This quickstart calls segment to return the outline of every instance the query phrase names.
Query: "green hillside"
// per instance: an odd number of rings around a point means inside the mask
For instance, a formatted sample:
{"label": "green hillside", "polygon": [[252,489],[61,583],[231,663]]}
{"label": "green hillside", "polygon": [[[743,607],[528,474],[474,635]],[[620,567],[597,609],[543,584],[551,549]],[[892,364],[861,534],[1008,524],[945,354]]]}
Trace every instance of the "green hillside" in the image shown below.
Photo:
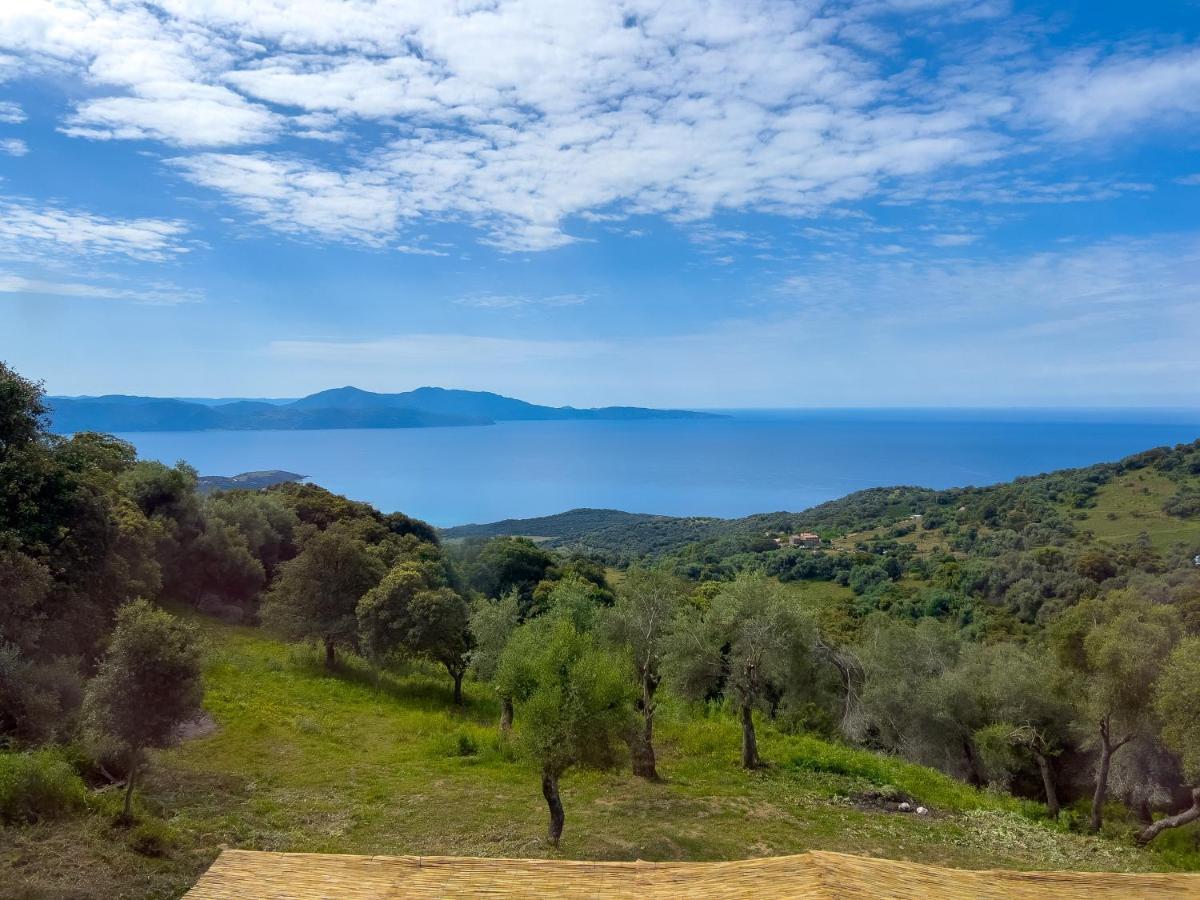
{"label": "green hillside", "polygon": [[[206,709],[214,722],[182,746],[156,754],[140,802],[144,826],[134,832],[110,824],[120,803],[117,790],[92,795],[87,812],[67,819],[0,831],[0,880],[6,896],[102,898],[178,897],[223,847],[344,853],[545,856],[554,854],[544,840],[545,810],[534,769],[519,755],[519,728],[513,744],[501,744],[494,723],[499,710],[487,685],[467,684],[467,707],[453,709],[444,672],[416,668],[398,676],[378,676],[352,656],[336,674],[325,674],[315,653],[276,642],[259,631],[200,620],[208,642]],[[667,781],[651,785],[625,772],[572,772],[564,782],[567,825],[560,856],[583,859],[714,860],[825,849],[962,866],[1137,871],[1170,868],[1176,863],[1168,850],[1136,850],[1125,841],[1072,833],[1045,820],[1036,804],[973,789],[930,769],[801,735],[784,735],[764,721],[760,730],[768,769],[748,774],[737,766],[738,734],[735,720],[668,702],[660,715],[660,767]],[[905,795],[931,808],[929,817],[897,812],[887,798]]]}

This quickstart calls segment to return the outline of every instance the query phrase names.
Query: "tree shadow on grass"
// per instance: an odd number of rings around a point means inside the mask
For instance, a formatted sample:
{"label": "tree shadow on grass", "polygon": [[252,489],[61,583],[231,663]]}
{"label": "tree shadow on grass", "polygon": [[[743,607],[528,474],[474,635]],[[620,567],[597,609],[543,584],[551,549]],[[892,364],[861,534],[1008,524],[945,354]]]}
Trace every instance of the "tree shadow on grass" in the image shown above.
{"label": "tree shadow on grass", "polygon": [[313,647],[295,647],[291,657],[292,667],[313,678],[330,678],[365,688],[375,693],[382,694],[406,708],[431,713],[444,712],[457,719],[478,723],[498,721],[500,712],[498,699],[490,697],[486,688],[469,682],[464,684],[464,704],[456,705],[453,700],[453,683],[449,675],[438,665],[419,660],[401,660],[386,670],[373,667],[361,657],[343,652],[339,655],[333,668],[326,667],[323,656]]}

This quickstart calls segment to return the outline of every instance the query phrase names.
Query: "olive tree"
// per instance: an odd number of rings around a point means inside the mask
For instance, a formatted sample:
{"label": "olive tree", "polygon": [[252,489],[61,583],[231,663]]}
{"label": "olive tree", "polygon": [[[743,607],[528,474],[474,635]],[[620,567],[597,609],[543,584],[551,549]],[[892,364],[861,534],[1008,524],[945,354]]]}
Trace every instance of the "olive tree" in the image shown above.
{"label": "olive tree", "polygon": [[716,693],[722,693],[736,708],[742,729],[741,762],[746,769],[761,766],[752,710],[768,706],[770,699],[812,688],[820,643],[814,622],[789,600],[784,587],[758,574],[743,574],[719,591],[706,610],[686,609],[676,621],[669,644],[667,670],[682,696],[701,700]]}
{"label": "olive tree", "polygon": [[639,695],[636,705],[641,720],[640,727],[632,728],[629,735],[633,774],[651,780],[658,780],[653,740],[657,690],[661,681],[663,660],[673,623],[685,596],[684,586],[678,578],[665,569],[632,569],[618,588],[616,601],[604,620],[609,639],[630,649]]}
{"label": "olive tree", "polygon": [[[469,624],[473,645],[470,655],[470,665],[476,676],[483,681],[495,682],[502,654],[518,625],[520,617],[518,592],[511,591],[500,600],[481,598],[476,602]],[[497,685],[501,706],[499,729],[506,734],[511,730],[513,718],[513,698],[511,694],[500,693]]]}
{"label": "olive tree", "polygon": [[1078,604],[1063,614],[1052,626],[1051,635],[1060,662],[1079,681],[1080,716],[1098,744],[1098,758],[1090,821],[1092,831],[1100,830],[1113,755],[1149,728],[1154,683],[1180,633],[1179,615],[1172,607],[1150,601],[1128,589]]}
{"label": "olive tree", "polygon": [[1170,656],[1154,689],[1154,708],[1162,723],[1161,732],[1163,743],[1178,756],[1185,776],[1191,784],[1192,805],[1183,812],[1154,821],[1138,835],[1139,843],[1148,843],[1164,830],[1181,826],[1200,819],[1200,637],[1188,637],[1179,643]]}
{"label": "olive tree", "polygon": [[96,676],[88,683],[84,706],[88,730],[116,741],[126,755],[128,773],[123,812],[125,819],[130,817],[133,791],[147,748],[168,746],[180,724],[199,713],[202,695],[200,642],[193,628],[141,599],[119,609],[115,629]]}
{"label": "olive tree", "polygon": [[1009,643],[979,646],[965,657],[959,669],[966,680],[977,685],[982,711],[990,723],[975,731],[975,741],[985,766],[996,780],[1007,781],[1015,771],[1033,763],[1041,779],[1048,813],[1056,818],[1060,811],[1053,761],[1069,740],[1072,708],[1062,674],[1052,656]]}
{"label": "olive tree", "polygon": [[603,647],[591,633],[580,632],[566,615],[528,622],[517,630],[501,658],[497,678],[520,705],[522,746],[540,767],[542,791],[549,813],[548,840],[558,847],[565,819],[558,781],[567,770],[576,765],[606,767],[614,764],[620,739],[627,731],[632,713],[633,690],[624,659]]}
{"label": "olive tree", "polygon": [[363,595],[357,606],[356,612],[362,643],[368,654],[378,660],[393,654],[419,656],[443,664],[453,679],[453,697],[456,704],[462,704],[462,681],[468,665],[469,638],[468,625],[469,613],[466,600],[443,581],[441,567],[435,563],[412,560],[399,563],[378,584]]}
{"label": "olive tree", "polygon": [[293,640],[320,640],[324,646],[326,667],[332,669],[336,664],[337,646],[357,647],[358,630],[357,606],[363,595],[379,583],[386,571],[383,564],[350,529],[337,524],[309,535],[298,555],[280,566],[278,578],[265,598],[262,610],[263,622]]}
{"label": "olive tree", "polygon": [[957,630],[948,624],[927,618],[910,625],[878,612],[868,619],[855,653],[862,669],[862,682],[857,699],[852,736],[902,753],[908,758],[966,778],[975,785],[983,782],[981,767],[974,741],[974,732],[988,723],[981,710],[977,683],[960,670],[964,657],[964,642]]}

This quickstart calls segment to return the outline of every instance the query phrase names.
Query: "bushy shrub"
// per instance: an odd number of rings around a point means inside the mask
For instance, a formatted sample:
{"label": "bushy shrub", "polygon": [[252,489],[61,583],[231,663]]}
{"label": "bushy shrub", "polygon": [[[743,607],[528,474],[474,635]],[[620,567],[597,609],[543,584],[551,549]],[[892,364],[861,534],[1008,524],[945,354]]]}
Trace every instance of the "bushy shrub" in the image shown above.
{"label": "bushy shrub", "polygon": [[50,750],[22,753],[0,753],[0,821],[8,824],[31,823],[44,819],[60,816],[82,807],[86,797],[86,790],[80,777],[60,755]]}
{"label": "bushy shrub", "polygon": [[1183,518],[1190,518],[1200,516],[1200,490],[1193,488],[1184,487],[1165,501],[1163,508],[1167,514]]}
{"label": "bushy shrub", "polygon": [[148,857],[162,857],[167,856],[177,843],[177,837],[173,829],[165,823],[155,820],[144,820],[129,831],[126,840],[127,845],[135,852]]}
{"label": "bushy shrub", "polygon": [[35,745],[50,742],[69,729],[81,703],[82,683],[73,665],[66,661],[39,663],[26,659],[15,645],[0,643],[0,745],[7,742],[25,745]]}
{"label": "bushy shrub", "polygon": [[461,757],[473,756],[477,754],[479,749],[476,741],[468,732],[459,732],[456,738],[456,745],[457,755]]}

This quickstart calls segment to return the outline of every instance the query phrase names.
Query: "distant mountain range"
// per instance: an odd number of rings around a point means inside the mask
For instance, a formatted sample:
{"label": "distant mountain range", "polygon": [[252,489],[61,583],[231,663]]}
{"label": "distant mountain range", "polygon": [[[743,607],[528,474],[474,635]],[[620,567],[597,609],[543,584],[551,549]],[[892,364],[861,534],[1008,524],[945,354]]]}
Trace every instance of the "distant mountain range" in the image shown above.
{"label": "distant mountain range", "polygon": [[61,434],[82,431],[130,432],[149,431],[369,429],[409,428],[489,425],[501,421],[689,419],[718,417],[710,413],[630,407],[579,408],[542,406],[492,393],[427,387],[401,393],[374,393],[349,386],[320,392],[294,400],[189,400],[119,395],[92,397],[48,397],[52,430]]}

